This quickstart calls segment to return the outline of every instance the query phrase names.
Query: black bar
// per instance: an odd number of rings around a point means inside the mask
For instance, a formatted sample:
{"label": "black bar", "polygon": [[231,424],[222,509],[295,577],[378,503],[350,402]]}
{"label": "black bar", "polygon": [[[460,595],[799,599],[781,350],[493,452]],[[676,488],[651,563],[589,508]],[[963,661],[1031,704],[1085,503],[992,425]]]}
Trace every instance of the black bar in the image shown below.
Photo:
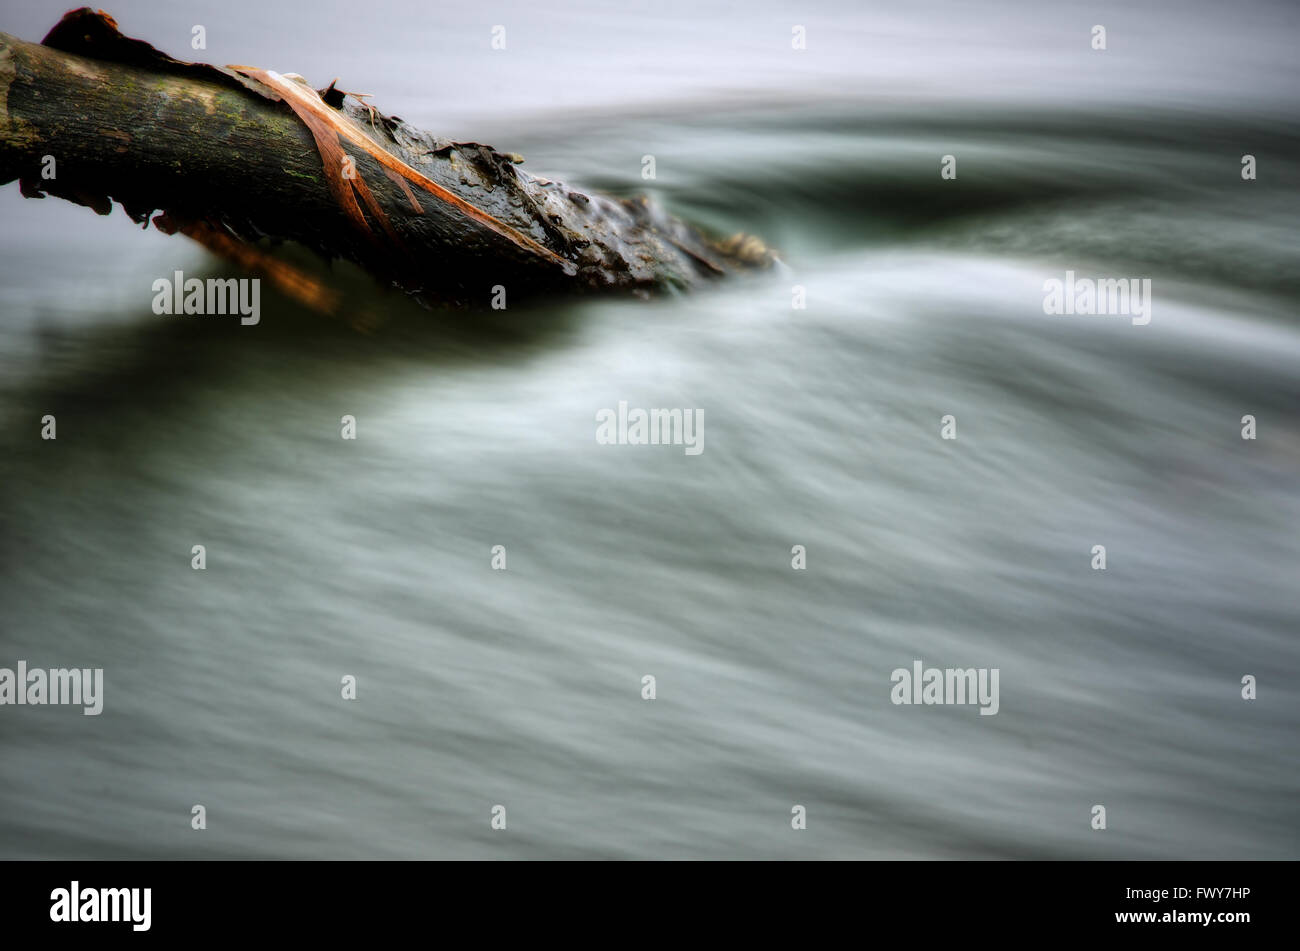
{"label": "black bar", "polygon": [[[660,933],[666,940],[688,921],[762,931],[778,918],[797,928],[841,923],[861,935],[904,929],[929,940],[938,935],[1003,936],[1137,936],[1182,941],[1200,936],[1219,941],[1279,928],[1290,916],[1283,910],[1295,869],[1291,863],[1211,862],[999,862],[675,863],[630,863],[594,868],[588,863],[507,863],[230,861],[226,862],[5,862],[3,918],[8,936],[148,939],[244,937],[290,930],[299,940],[366,937],[411,927],[464,923],[489,935],[504,926],[534,922],[538,941],[564,920],[564,930],[583,930],[597,921],[623,923],[628,935]],[[66,912],[74,880],[85,912],[97,910],[102,889],[149,889],[148,928],[143,929],[143,890],[129,906],[118,891],[108,899],[121,901],[120,922],[54,921],[51,915]],[[1121,915],[1155,916],[1148,920],[1118,920]]]}

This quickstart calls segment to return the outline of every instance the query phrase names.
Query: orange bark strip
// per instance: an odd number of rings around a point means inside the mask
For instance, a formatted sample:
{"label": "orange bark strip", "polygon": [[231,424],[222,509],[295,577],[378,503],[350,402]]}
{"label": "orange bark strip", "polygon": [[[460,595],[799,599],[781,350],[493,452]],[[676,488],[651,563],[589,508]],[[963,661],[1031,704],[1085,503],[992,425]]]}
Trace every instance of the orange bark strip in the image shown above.
{"label": "orange bark strip", "polygon": [[399,248],[403,247],[403,243],[377,200],[366,183],[359,175],[348,180],[372,217],[383,227],[391,242]]}
{"label": "orange bark strip", "polygon": [[384,166],[383,170],[386,176],[403,190],[413,209],[418,214],[423,214],[424,210],[417,200],[405,178],[397,174]]}
{"label": "orange bark strip", "polygon": [[[458,210],[467,217],[483,225],[520,248],[541,256],[570,272],[575,268],[572,264],[531,238],[502,222],[429,179],[374,143],[321,101],[318,95],[273,72],[253,67],[231,66],[231,68],[263,83],[280,95],[316,135],[315,124],[324,124],[336,134],[333,145],[341,153],[337,137],[344,138],[384,167]],[[321,150],[327,165],[327,174],[333,188],[333,175],[329,165],[331,159]],[[355,200],[350,194],[347,199],[355,207]],[[318,144],[323,140],[317,135]]]}
{"label": "orange bark strip", "polygon": [[177,230],[217,254],[265,277],[287,295],[322,314],[333,314],[339,309],[340,295],[300,269],[253,246],[230,236],[203,222],[192,222],[181,225]]}
{"label": "orange bark strip", "polygon": [[340,144],[337,133],[312,113],[305,110],[294,100],[286,100],[295,113],[312,134],[321,157],[326,181],[332,194],[347,216],[361,231],[369,233],[370,229],[361,211],[351,187],[342,175],[344,162],[347,157]]}

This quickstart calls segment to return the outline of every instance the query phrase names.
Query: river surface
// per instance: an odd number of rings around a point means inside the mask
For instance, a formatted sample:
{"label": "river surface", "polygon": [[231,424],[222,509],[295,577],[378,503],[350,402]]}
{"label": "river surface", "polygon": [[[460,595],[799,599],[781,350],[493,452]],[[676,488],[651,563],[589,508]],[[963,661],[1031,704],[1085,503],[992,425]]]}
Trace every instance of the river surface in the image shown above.
{"label": "river surface", "polygon": [[[0,666],[104,668],[103,714],[56,706],[0,707],[0,857],[49,858],[1300,858],[1300,118],[1295,47],[1300,8],[1288,3],[812,3],[494,4],[235,2],[194,12],[187,3],[114,3],[120,28],[182,58],[259,65],[371,93],[378,108],[440,133],[525,154],[527,170],[590,190],[649,195],[675,213],[721,233],[749,230],[780,250],[788,271],[647,302],[612,298],[471,313],[428,312],[340,265],[330,278],[360,306],[339,320],[308,313],[263,287],[261,323],[152,314],[155,278],[237,273],[190,244],[55,199],[24,201],[14,183],[0,190]],[[1000,670],[999,710],[892,703],[891,671],[923,665]],[[1044,283],[1066,275],[1151,280],[1150,318],[1044,314]],[[619,405],[703,410],[702,448],[597,444],[596,413]],[[38,40],[69,4],[4,2],[0,30]],[[1094,24],[1108,27],[1107,50],[1090,47]],[[56,416],[57,440],[39,438],[44,415]],[[1258,180],[1242,180],[1244,154],[1256,156]],[[357,439],[340,439],[342,416],[357,419]]]}

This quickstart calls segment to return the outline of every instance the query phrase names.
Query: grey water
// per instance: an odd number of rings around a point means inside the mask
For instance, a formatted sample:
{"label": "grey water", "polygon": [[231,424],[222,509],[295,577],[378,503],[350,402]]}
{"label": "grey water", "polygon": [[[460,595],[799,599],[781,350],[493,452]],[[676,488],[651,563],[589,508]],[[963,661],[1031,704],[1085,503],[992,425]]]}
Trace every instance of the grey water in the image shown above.
{"label": "grey water", "polygon": [[[1289,3],[721,3],[451,5],[236,3],[119,2],[107,8],[123,30],[181,58],[263,66],[360,91],[419,127],[525,154],[525,169],[587,189],[643,194],[714,232],[750,231],[780,250],[788,271],[653,300],[591,299],[471,312],[426,311],[341,265],[325,272],[354,304],[341,320],[306,312],[264,287],[261,323],[153,315],[151,283],[160,276],[237,273],[191,244],[62,202],[0,190],[0,666],[104,668],[104,708],[0,706],[0,858],[1300,858],[1300,479],[1300,130],[1294,50],[1300,9]],[[1000,670],[1000,710],[892,703],[891,672],[924,665]],[[1151,279],[1151,319],[1044,314],[1044,282],[1065,275]],[[596,443],[596,413],[619,404],[703,410],[703,450]],[[4,2],[0,30],[37,41],[68,4]],[[343,415],[356,417],[357,439],[339,438]],[[57,440],[40,438],[44,415],[57,418]]]}

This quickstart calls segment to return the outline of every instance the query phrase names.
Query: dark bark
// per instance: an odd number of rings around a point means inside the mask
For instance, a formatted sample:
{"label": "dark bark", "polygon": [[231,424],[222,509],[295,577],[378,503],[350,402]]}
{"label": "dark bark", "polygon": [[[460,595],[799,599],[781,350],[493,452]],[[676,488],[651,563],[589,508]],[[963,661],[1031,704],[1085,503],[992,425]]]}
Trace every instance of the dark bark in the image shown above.
{"label": "dark bark", "polygon": [[[70,12],[39,46],[0,33],[0,184],[19,178],[24,195],[54,194],[108,214],[115,199],[137,223],[251,243],[263,238],[298,241],[328,258],[347,257],[382,279],[427,300],[468,303],[485,301],[498,283],[514,294],[561,290],[617,289],[643,291],[683,287],[736,270],[770,265],[773,257],[756,239],[740,236],[719,244],[645,202],[584,194],[520,171],[509,156],[477,143],[453,143],[412,128],[331,87],[318,93],[303,86],[276,91],[274,73],[182,63],[118,32],[112,19],[86,9]],[[47,155],[54,157],[55,178],[42,177]],[[343,174],[350,159],[354,177]]]}

